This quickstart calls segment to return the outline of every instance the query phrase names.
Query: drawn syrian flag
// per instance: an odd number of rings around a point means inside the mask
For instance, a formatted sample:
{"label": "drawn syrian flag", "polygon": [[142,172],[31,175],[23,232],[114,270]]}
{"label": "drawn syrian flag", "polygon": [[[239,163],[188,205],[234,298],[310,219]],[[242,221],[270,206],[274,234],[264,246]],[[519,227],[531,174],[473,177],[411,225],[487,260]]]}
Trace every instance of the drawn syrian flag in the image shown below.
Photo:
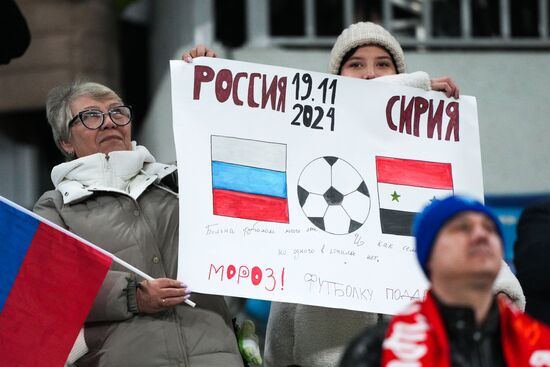
{"label": "drawn syrian flag", "polygon": [[212,135],[211,140],[212,167],[213,209],[214,215],[233,217],[261,221],[289,223],[289,218],[286,174],[286,144],[244,139],[240,138]]}
{"label": "drawn syrian flag", "polygon": [[444,197],[453,194],[452,167],[450,163],[432,162],[376,156],[376,162],[377,180],[380,210],[381,233],[408,236],[412,236],[412,225],[415,215],[422,210],[424,206],[434,199]]}

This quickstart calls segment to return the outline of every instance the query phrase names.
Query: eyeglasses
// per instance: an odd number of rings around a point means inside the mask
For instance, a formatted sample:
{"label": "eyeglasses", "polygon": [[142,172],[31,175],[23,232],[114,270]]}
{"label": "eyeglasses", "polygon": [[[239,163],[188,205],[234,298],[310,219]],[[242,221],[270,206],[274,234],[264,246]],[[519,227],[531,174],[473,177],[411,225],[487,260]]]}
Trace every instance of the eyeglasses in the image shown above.
{"label": "eyeglasses", "polygon": [[106,112],[102,112],[98,110],[88,110],[82,111],[72,118],[68,125],[69,129],[71,128],[73,124],[79,120],[87,128],[91,130],[99,129],[103,124],[105,120],[105,115],[109,115],[113,123],[118,126],[123,126],[129,124],[132,120],[132,110],[131,106],[126,106],[124,105],[111,108]]}

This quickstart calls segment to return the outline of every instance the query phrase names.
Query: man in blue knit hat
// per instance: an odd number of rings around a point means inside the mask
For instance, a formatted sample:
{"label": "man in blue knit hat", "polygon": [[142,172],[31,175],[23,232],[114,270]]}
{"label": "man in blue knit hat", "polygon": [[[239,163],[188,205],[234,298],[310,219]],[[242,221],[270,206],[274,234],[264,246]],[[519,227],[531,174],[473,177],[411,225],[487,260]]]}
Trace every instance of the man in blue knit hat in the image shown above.
{"label": "man in blue knit hat", "polygon": [[493,366],[550,366],[550,329],[525,315],[503,296],[496,297],[491,290],[502,263],[503,247],[502,229],[499,220],[490,209],[478,201],[463,197],[453,196],[442,200],[435,200],[420,213],[415,220],[413,231],[416,241],[416,252],[419,263],[431,283],[431,287],[424,301],[414,303],[403,314],[395,316],[390,323],[382,349],[382,366]]}

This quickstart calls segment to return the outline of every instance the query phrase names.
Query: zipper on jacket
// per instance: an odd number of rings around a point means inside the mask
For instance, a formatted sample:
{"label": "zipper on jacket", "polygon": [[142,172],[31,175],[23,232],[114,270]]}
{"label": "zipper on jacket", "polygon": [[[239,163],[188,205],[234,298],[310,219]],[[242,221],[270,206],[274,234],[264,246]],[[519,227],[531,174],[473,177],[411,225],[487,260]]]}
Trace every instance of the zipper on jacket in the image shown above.
{"label": "zipper on jacket", "polygon": [[113,174],[112,169],[110,165],[109,160],[110,158],[108,154],[105,154],[105,161],[104,170],[104,174],[106,178],[106,182],[109,187],[113,187]]}

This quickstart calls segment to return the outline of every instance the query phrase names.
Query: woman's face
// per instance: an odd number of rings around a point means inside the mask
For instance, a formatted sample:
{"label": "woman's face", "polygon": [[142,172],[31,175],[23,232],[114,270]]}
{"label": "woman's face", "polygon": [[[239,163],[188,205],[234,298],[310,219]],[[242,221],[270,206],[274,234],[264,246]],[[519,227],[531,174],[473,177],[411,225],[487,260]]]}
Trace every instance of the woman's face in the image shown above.
{"label": "woman's face", "polygon": [[340,75],[364,79],[373,79],[382,76],[398,74],[391,56],[384,48],[370,45],[372,46],[364,46],[357,48],[350,58],[342,65]]}
{"label": "woman's face", "polygon": [[[70,136],[69,141],[61,143],[62,148],[68,152],[74,152],[77,158],[97,153],[102,153],[107,154],[114,151],[131,150],[131,124],[120,126],[115,125],[108,114],[105,114],[103,123],[99,129],[91,130],[85,127],[79,119],[74,122],[70,128]],[[87,110],[96,110],[104,113],[108,112],[111,108],[123,105],[116,97],[99,100],[87,96],[77,97],[71,105],[72,117],[77,116],[79,112]]]}

